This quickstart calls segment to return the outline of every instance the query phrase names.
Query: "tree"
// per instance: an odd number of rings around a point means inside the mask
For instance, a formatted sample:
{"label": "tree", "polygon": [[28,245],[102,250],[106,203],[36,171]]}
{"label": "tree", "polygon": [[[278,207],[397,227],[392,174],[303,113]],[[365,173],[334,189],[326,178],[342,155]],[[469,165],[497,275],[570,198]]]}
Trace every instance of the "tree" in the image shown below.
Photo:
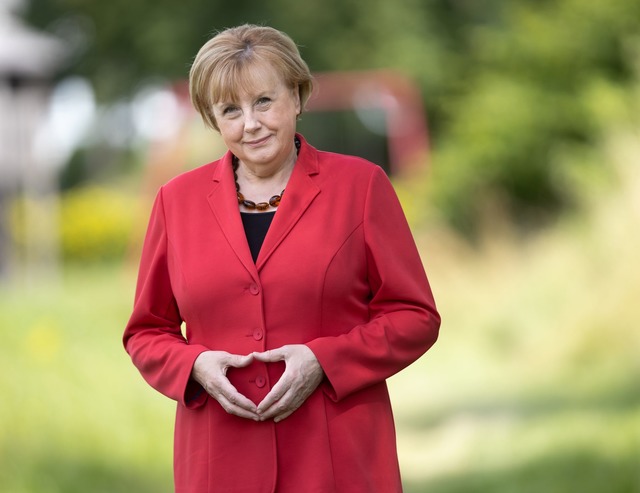
{"label": "tree", "polygon": [[194,54],[215,30],[245,22],[264,23],[288,32],[298,44],[312,71],[393,68],[412,76],[421,86],[435,150],[432,180],[433,198],[445,217],[461,230],[471,232],[484,202],[496,199],[519,224],[528,225],[554,215],[575,203],[568,176],[581,166],[593,166],[598,157],[587,158],[605,123],[600,96],[606,92],[619,108],[632,108],[631,87],[637,80],[640,27],[640,3],[635,0],[483,0],[367,0],[288,0],[224,2],[220,0],[112,0],[103,3],[92,0],[32,0],[27,16],[33,23],[66,36],[77,49],[77,58],[69,70],[90,77],[101,100],[107,101],[133,93],[148,78],[185,79]]}

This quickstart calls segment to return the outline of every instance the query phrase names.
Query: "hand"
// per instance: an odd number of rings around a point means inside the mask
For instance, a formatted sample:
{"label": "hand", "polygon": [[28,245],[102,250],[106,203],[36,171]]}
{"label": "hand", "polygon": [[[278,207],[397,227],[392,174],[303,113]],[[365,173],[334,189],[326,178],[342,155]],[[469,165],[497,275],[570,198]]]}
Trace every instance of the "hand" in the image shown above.
{"label": "hand", "polygon": [[280,348],[260,353],[251,354],[256,360],[268,363],[271,362],[284,361],[286,366],[284,373],[268,394],[257,407],[257,412],[262,421],[273,418],[276,423],[284,419],[298,409],[318,386],[324,377],[324,372],[313,352],[306,345],[288,345]]}
{"label": "hand", "polygon": [[226,376],[228,369],[232,367],[239,368],[248,366],[254,359],[252,355],[241,356],[222,351],[207,351],[200,354],[195,360],[191,374],[192,378],[202,386],[208,394],[214,398],[223,408],[227,413],[256,421],[260,420],[256,406],[252,401],[237,391]]}

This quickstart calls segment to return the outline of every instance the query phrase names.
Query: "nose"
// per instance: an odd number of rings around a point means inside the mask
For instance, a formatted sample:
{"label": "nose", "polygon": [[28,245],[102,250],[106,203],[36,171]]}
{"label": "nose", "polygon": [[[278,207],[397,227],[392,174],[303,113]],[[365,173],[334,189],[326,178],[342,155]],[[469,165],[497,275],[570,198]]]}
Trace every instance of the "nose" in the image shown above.
{"label": "nose", "polygon": [[255,111],[245,111],[244,116],[245,116],[244,127],[246,132],[253,132],[260,128],[261,124],[259,120],[258,116]]}

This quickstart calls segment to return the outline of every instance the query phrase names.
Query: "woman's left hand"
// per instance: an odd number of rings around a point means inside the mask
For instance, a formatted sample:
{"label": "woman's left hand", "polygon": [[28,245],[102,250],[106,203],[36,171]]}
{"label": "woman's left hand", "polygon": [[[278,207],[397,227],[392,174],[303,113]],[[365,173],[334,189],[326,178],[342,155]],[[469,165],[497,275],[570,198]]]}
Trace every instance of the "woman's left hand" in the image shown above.
{"label": "woman's left hand", "polygon": [[307,346],[300,344],[298,345],[287,345],[280,348],[259,353],[252,353],[255,360],[266,362],[284,361],[286,366],[284,373],[271,390],[258,406],[257,412],[262,421],[273,418],[276,423],[284,419],[298,409],[318,386],[324,377],[324,372],[313,352]]}

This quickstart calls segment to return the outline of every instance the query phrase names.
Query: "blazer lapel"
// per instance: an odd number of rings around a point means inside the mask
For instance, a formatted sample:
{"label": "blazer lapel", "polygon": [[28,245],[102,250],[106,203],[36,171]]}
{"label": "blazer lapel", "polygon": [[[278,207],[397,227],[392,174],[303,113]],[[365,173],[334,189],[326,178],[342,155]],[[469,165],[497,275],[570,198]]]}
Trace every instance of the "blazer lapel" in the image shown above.
{"label": "blazer lapel", "polygon": [[311,177],[318,173],[317,151],[306,143],[302,137],[298,135],[302,142],[299,156],[286,188],[280,205],[270,226],[258,256],[256,265],[258,272],[288,234],[320,192],[319,188]]}
{"label": "blazer lapel", "polygon": [[251,255],[237,204],[236,193],[231,162],[231,153],[227,152],[216,167],[213,175],[214,187],[207,197],[209,204],[224,235],[234,252],[252,277],[257,282],[259,276]]}

